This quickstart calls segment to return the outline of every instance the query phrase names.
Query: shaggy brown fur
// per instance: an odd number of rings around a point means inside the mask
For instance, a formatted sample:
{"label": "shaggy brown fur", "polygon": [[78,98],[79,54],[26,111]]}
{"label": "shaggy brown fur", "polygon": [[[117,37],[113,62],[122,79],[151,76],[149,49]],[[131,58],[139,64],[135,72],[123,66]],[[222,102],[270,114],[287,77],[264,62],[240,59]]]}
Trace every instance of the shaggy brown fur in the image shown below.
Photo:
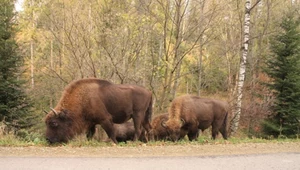
{"label": "shaggy brown fur", "polygon": [[76,134],[87,133],[87,137],[90,138],[95,134],[95,125],[100,124],[110,138],[115,142],[117,142],[115,132],[114,123],[122,123],[128,121],[131,117],[133,119],[135,130],[134,140],[137,140],[142,132],[143,127],[148,133],[151,128],[150,122],[152,114],[152,96],[151,92],[139,86],[131,85],[116,85],[104,80],[91,78],[89,79],[84,79],[72,82],[66,87],[60,100],[55,108],[46,115],[45,119],[46,127],[47,125],[46,136],[47,140],[51,143],[60,142],[66,142],[74,137]]}
{"label": "shaggy brown fur", "polygon": [[187,129],[188,133],[189,140],[193,140],[198,137],[199,129],[204,130],[212,126],[212,138],[215,139],[219,131],[220,131],[224,139],[227,139],[227,116],[229,107],[227,103],[223,101],[212,99],[202,98],[197,96],[189,95],[186,95],[175,98],[172,102],[171,106],[169,109],[169,120],[164,123],[164,127],[167,129],[171,139],[174,140],[178,140],[181,129]]}
{"label": "shaggy brown fur", "polygon": [[[171,140],[167,137],[169,136],[168,133],[167,129],[164,127],[163,127],[162,123],[168,120],[169,114],[167,113],[163,113],[165,114],[158,115],[155,117],[153,119],[151,123],[152,128],[149,134],[149,139],[152,140]],[[183,139],[187,133],[188,132],[184,129],[181,129],[179,139]]]}

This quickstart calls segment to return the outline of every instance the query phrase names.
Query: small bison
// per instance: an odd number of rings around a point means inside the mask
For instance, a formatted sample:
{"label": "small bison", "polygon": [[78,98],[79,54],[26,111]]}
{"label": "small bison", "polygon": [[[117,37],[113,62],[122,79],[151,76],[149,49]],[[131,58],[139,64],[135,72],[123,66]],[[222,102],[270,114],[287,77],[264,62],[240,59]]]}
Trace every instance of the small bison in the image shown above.
{"label": "small bison", "polygon": [[[117,142],[122,142],[133,141],[134,139],[135,132],[134,123],[130,121],[120,124],[114,124],[115,131],[116,137]],[[145,135],[145,130],[142,130],[142,132],[139,138],[139,140],[144,142],[148,141],[148,140]]]}
{"label": "small bison", "polygon": [[[169,137],[169,135],[167,129],[164,127],[163,127],[162,123],[168,120],[169,115],[168,113],[164,113],[164,114],[159,115],[153,118],[152,122],[151,123],[152,128],[149,134],[149,139],[152,140],[170,140]],[[180,132],[179,139],[183,139],[187,133],[187,130],[183,129],[180,129]]]}
{"label": "small bison", "polygon": [[46,130],[46,139],[51,143],[62,142],[66,142],[78,134],[86,133],[89,140],[95,134],[95,125],[100,124],[107,134],[110,139],[114,142],[117,143],[114,123],[123,123],[132,118],[134,123],[135,132],[133,140],[137,140],[142,132],[143,128],[148,132],[151,130],[152,102],[152,93],[144,88],[136,85],[117,85],[105,80],[93,78],[86,79],[83,79],[70,83],[65,89],[60,100],[54,109],[53,109],[45,116]]}
{"label": "small bison", "polygon": [[190,141],[197,139],[199,133],[199,129],[203,131],[211,126],[212,126],[212,138],[215,139],[219,131],[220,131],[224,139],[227,139],[227,123],[228,111],[229,107],[227,102],[222,101],[213,99],[202,98],[197,96],[191,95],[185,95],[176,98],[173,100],[169,109],[169,119],[162,124],[167,130],[171,138],[174,142],[180,138],[180,133],[182,129],[186,129],[188,132],[188,137]]}

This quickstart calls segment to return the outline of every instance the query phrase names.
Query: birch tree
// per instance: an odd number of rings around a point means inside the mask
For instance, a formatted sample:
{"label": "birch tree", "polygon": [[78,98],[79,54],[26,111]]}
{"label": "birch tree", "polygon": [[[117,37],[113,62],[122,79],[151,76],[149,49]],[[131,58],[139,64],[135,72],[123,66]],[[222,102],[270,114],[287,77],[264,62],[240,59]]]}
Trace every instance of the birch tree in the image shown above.
{"label": "birch tree", "polygon": [[244,23],[243,38],[242,53],[240,61],[239,75],[237,85],[237,93],[234,111],[233,112],[233,118],[232,120],[230,129],[232,134],[235,134],[238,129],[240,117],[241,117],[242,100],[243,94],[243,88],[245,79],[246,71],[246,67],[247,59],[249,48],[250,26],[250,15],[251,9],[253,9],[260,1],[261,0],[257,0],[254,6],[252,8],[251,5],[251,0],[246,0],[245,3],[245,10]]}

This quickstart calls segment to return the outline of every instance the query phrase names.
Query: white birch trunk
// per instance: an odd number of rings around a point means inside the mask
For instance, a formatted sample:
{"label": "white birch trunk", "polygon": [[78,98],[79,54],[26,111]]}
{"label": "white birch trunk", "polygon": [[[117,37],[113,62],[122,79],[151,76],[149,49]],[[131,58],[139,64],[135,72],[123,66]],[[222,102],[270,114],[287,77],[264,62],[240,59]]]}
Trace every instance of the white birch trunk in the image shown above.
{"label": "white birch trunk", "polygon": [[249,42],[250,28],[250,16],[251,0],[246,0],[245,5],[245,11],[244,30],[244,39],[243,43],[242,54],[240,62],[239,76],[238,80],[237,89],[237,97],[233,114],[234,116],[231,123],[231,134],[235,134],[238,129],[241,112],[242,102],[242,95],[244,82],[245,78],[246,70],[246,63],[247,59]]}

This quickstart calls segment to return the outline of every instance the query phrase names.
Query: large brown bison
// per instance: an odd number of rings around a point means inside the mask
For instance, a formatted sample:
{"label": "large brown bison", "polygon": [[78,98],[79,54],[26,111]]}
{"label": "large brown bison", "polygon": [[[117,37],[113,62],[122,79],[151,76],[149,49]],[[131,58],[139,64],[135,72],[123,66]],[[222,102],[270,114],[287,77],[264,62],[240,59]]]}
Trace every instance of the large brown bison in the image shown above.
{"label": "large brown bison", "polygon": [[70,83],[65,89],[60,100],[55,108],[50,111],[45,118],[46,128],[46,138],[50,143],[61,142],[66,142],[74,137],[76,134],[87,133],[87,137],[90,138],[95,134],[95,125],[100,124],[107,134],[110,139],[117,144],[114,123],[122,123],[127,121],[131,118],[133,119],[135,130],[134,140],[138,139],[144,127],[147,132],[149,132],[151,128],[150,124],[152,113],[152,96],[151,92],[142,87],[134,85],[117,85],[105,80],[90,78],[88,79],[83,79]]}
{"label": "large brown bison", "polygon": [[[163,113],[165,114],[158,115],[155,117],[153,119],[151,123],[152,128],[149,134],[149,139],[152,140],[170,140],[169,137],[169,135],[167,129],[164,127],[163,127],[162,123],[168,120],[169,114],[167,113]],[[185,129],[180,129],[179,139],[183,139],[187,133],[187,130]]]}
{"label": "large brown bison", "polygon": [[164,122],[163,121],[163,125],[167,130],[172,140],[175,141],[179,139],[181,129],[186,129],[188,132],[188,136],[189,140],[194,140],[198,138],[199,129],[203,131],[211,126],[212,126],[212,138],[215,139],[219,131],[220,131],[224,139],[227,139],[227,123],[228,111],[229,107],[227,102],[222,101],[213,99],[202,98],[197,96],[191,95],[184,95],[174,99],[169,109],[169,117],[168,121]]}

